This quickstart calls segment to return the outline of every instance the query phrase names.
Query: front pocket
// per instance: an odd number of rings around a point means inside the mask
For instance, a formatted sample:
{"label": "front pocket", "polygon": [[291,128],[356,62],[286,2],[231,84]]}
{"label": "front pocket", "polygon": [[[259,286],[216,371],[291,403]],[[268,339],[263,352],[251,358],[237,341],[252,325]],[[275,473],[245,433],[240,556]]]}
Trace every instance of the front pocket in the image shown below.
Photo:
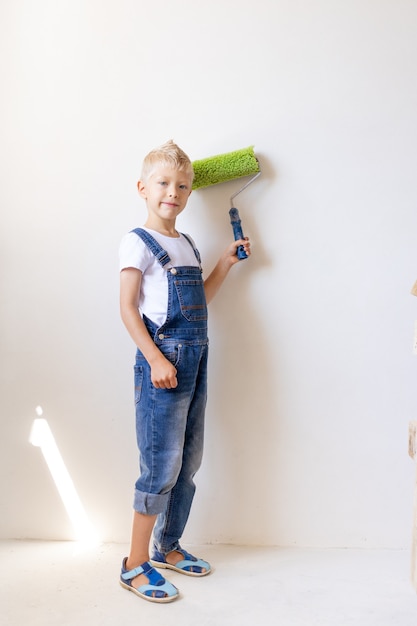
{"label": "front pocket", "polygon": [[207,310],[205,298],[204,287],[201,280],[191,280],[183,279],[181,280],[175,280],[174,283],[178,297],[182,315],[189,321],[203,321],[207,320]]}
{"label": "front pocket", "polygon": [[163,344],[158,346],[160,350],[167,360],[168,360],[176,367],[179,363],[182,345],[183,344],[173,344],[169,343],[167,344]]}

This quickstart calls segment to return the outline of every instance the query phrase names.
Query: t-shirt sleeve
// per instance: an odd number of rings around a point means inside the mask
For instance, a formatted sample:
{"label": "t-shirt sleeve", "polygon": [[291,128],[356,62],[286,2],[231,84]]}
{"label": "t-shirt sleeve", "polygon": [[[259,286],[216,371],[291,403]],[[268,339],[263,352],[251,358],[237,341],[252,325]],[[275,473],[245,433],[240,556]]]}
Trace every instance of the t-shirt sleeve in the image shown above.
{"label": "t-shirt sleeve", "polygon": [[150,251],[140,237],[134,233],[128,232],[122,239],[119,249],[119,267],[120,271],[130,267],[138,269],[143,273],[149,265],[152,259]]}

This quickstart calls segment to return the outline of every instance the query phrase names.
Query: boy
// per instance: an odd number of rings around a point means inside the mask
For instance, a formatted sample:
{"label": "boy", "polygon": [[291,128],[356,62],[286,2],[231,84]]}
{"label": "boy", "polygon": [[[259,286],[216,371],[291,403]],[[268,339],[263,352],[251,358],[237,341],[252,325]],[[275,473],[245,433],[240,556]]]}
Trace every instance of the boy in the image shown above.
{"label": "boy", "polygon": [[[130,552],[123,562],[120,581],[121,585],[149,601],[168,602],[178,598],[179,591],[153,568],[168,568],[191,576],[204,576],[210,572],[210,564],[182,550],[179,542],[188,518],[195,490],[193,478],[201,464],[203,449],[204,419],[207,391],[207,304],[214,297],[231,267],[238,262],[236,252],[239,244],[250,254],[249,239],[234,241],[223,253],[210,275],[203,282],[200,257],[192,239],[176,231],[176,218],[184,209],[191,193],[193,171],[190,159],[177,145],[170,141],[145,156],[138,190],[147,205],[148,215],[143,229],[136,229],[124,236],[120,248],[120,303],[122,319],[137,348],[135,370],[136,431],[140,457],[140,476],[135,485],[134,512]],[[149,558],[149,545],[153,532],[153,555]]]}

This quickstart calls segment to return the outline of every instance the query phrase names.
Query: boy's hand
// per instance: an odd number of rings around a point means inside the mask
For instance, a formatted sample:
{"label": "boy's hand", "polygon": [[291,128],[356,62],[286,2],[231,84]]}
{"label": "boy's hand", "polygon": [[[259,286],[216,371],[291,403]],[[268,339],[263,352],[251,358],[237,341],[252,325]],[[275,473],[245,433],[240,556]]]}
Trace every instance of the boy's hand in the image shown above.
{"label": "boy's hand", "polygon": [[151,364],[151,381],[155,388],[164,389],[171,389],[176,388],[178,384],[177,377],[177,371],[173,364],[161,354],[157,360]]}
{"label": "boy's hand", "polygon": [[245,239],[240,239],[235,241],[226,249],[225,253],[226,257],[230,255],[231,259],[231,263],[232,265],[236,263],[240,260],[237,255],[237,251],[239,246],[243,246],[243,248],[248,257],[251,253],[250,242],[248,237],[243,238]]}

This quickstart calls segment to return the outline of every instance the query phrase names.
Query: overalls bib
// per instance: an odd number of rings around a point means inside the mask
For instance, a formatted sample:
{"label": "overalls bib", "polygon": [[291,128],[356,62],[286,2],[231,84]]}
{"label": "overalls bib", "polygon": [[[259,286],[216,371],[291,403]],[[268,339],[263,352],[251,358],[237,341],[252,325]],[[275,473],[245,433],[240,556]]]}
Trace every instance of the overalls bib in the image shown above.
{"label": "overalls bib", "polygon": [[136,432],[140,456],[140,476],[135,485],[134,509],[138,512],[151,515],[158,514],[154,532],[155,547],[162,553],[167,553],[177,548],[187,521],[195,491],[194,476],[201,465],[204,439],[204,417],[207,395],[207,359],[208,355],[207,312],[200,256],[190,240],[186,237],[195,252],[199,267],[187,266],[173,267],[167,253],[149,233],[142,229],[134,229],[135,233],[142,239],[167,273],[168,285],[168,307],[166,322],[160,328],[144,315],[143,320],[153,340],[164,355],[177,369],[178,386],[173,389],[157,389],[151,383],[150,366],[138,348],[136,356],[135,375]]}

